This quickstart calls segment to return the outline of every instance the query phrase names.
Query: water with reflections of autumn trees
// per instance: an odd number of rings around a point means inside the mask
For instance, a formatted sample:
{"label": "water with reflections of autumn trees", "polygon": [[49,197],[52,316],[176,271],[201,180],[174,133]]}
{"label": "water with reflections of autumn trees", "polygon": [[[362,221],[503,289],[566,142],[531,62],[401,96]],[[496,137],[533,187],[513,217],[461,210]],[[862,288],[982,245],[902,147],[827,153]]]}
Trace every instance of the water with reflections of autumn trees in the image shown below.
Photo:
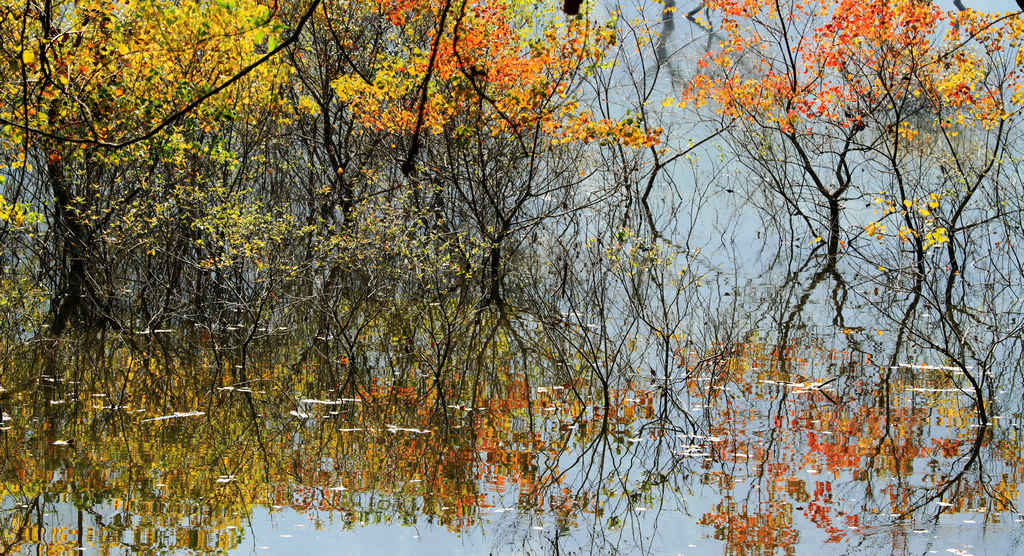
{"label": "water with reflections of autumn trees", "polygon": [[573,257],[573,263],[553,271],[552,265],[524,263],[506,291],[516,301],[503,308],[481,307],[458,295],[338,298],[336,320],[327,324],[298,318],[89,334],[65,339],[11,344],[3,351],[0,536],[4,553],[170,553],[519,553],[768,554],[833,550],[839,553],[1013,553],[1021,537],[1022,422],[1018,298],[1021,279],[1011,264],[1015,239],[976,240],[993,247],[970,272],[953,311],[944,310],[932,296],[948,278],[939,263],[927,277],[899,269],[882,274],[799,241],[757,254],[723,234],[716,260],[694,250],[685,255],[620,234],[551,257]]}
{"label": "water with reflections of autumn trees", "polygon": [[638,276],[630,259],[610,260],[606,248],[644,258],[653,253],[615,245],[592,248],[593,259],[564,283],[564,296],[538,295],[533,301],[572,299],[571,310],[482,309],[453,300],[351,305],[338,326],[323,328],[301,322],[153,330],[11,347],[4,354],[0,537],[5,553],[202,553],[299,552],[760,554],[834,550],[841,553],[1013,552],[1021,536],[1020,341],[983,324],[1012,314],[977,310],[966,338],[948,339],[947,315],[909,311],[916,302],[899,272],[877,283],[858,276],[857,269],[828,265],[817,252],[806,253],[791,266],[776,262],[754,281],[701,270],[698,258],[676,261],[692,270]]}
{"label": "water with reflections of autumn trees", "polygon": [[[755,123],[691,122],[651,110],[673,152],[598,143],[551,148],[541,164],[524,140],[424,138],[424,157],[440,159],[396,194],[396,160],[377,161],[383,143],[318,144],[319,113],[294,125],[294,142],[313,145],[290,160],[263,136],[235,140],[267,149],[253,165],[280,162],[280,172],[245,189],[195,191],[154,208],[150,229],[123,245],[105,236],[126,232],[104,212],[88,223],[95,244],[67,264],[81,264],[80,303],[56,335],[45,323],[65,300],[7,276],[44,274],[29,255],[5,251],[4,289],[23,292],[0,307],[0,554],[815,554],[1012,554],[1024,550],[1022,321],[1024,189],[1017,166],[1021,143],[1014,122],[947,140],[959,166],[925,148],[887,159],[881,154],[900,126],[875,122],[832,143],[767,138]],[[708,48],[717,33],[680,11],[655,21],[658,34],[623,46],[623,68],[581,95],[611,116],[626,114],[688,80],[683,54]],[[298,231],[261,216],[249,194],[280,201],[302,188],[284,183],[341,179],[366,169],[316,175],[319,157],[341,153],[347,164],[392,168],[388,176],[344,183],[365,190],[342,209],[313,187]],[[217,218],[254,220],[235,236],[200,218],[214,207],[231,207]],[[3,238],[35,246],[30,231],[7,227]],[[809,179],[834,170],[839,188],[815,187]],[[926,128],[924,109],[916,104],[909,120]],[[297,80],[317,73],[293,59]],[[792,162],[809,148],[817,159],[802,166]],[[320,52],[313,21],[307,50]],[[662,14],[662,4],[634,9]]]}

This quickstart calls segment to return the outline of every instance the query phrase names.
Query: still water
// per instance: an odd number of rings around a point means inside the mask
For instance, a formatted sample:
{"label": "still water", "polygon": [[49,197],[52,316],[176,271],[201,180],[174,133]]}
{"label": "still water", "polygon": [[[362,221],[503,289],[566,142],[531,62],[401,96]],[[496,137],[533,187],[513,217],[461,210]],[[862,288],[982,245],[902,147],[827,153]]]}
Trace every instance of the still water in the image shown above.
{"label": "still water", "polygon": [[[61,553],[476,554],[486,553],[805,554],[826,550],[838,553],[1010,554],[1021,540],[1021,410],[1013,366],[964,370],[933,350],[893,346],[897,332],[808,326],[746,326],[742,341],[714,342],[678,334],[659,339],[661,353],[625,332],[621,345],[593,351],[587,343],[612,334],[611,329],[564,320],[544,322],[478,310],[439,346],[421,331],[373,330],[358,347],[346,350],[335,337],[314,338],[302,344],[291,330],[271,331],[245,354],[224,347],[233,331],[144,331],[129,340],[121,337],[24,347],[7,354],[2,396],[0,539],[5,554]],[[619,362],[640,352],[645,362],[667,354],[667,364],[623,370]],[[456,316],[456,307],[420,307],[427,321]],[[970,380],[981,381],[986,404],[983,424]],[[821,287],[823,305],[834,292]]]}

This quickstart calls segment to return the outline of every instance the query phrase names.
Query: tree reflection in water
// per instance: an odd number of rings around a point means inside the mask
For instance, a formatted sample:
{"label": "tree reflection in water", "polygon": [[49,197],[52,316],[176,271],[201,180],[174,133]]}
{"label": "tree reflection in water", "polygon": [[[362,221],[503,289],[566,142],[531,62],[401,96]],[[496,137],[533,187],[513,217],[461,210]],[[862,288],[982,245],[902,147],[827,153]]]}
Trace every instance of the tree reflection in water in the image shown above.
{"label": "tree reflection in water", "polygon": [[[304,330],[280,330],[240,349],[235,330],[155,333],[24,347],[7,357],[3,377],[2,535],[4,553],[21,553],[36,547],[140,553],[174,550],[217,552],[262,542],[268,533],[253,517],[258,508],[301,513],[317,528],[356,531],[377,523],[446,529],[455,535],[488,530],[481,551],[658,553],[674,549],[668,530],[696,526],[701,539],[727,554],[795,553],[798,543],[834,543],[842,552],[956,542],[916,532],[937,527],[951,514],[993,526],[1013,520],[1023,466],[1017,437],[1020,409],[1007,389],[1012,370],[991,364],[983,375],[913,341],[912,319],[902,318],[894,342],[869,330],[815,334],[808,308],[821,298],[841,325],[851,290],[833,265],[815,271],[810,263],[780,289],[757,291],[755,300],[736,290],[735,312],[692,332],[658,335],[656,319],[612,320],[603,313],[599,284],[610,284],[617,272],[580,274],[570,286],[580,301],[572,313],[529,313],[426,303],[357,318],[360,341],[343,344],[342,333],[310,339]],[[982,420],[970,377],[983,376],[990,419]],[[705,282],[689,302],[696,309],[711,284]]]}

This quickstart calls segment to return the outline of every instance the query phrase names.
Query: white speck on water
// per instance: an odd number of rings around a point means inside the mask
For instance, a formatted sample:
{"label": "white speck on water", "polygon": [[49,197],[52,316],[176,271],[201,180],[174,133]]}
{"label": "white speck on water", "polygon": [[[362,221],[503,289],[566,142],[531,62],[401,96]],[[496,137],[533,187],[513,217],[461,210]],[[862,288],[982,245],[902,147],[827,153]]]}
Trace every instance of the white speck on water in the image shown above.
{"label": "white speck on water", "polygon": [[205,412],[197,411],[190,412],[176,412],[172,414],[155,417],[141,420],[140,422],[151,422],[158,421],[181,418],[205,415]]}

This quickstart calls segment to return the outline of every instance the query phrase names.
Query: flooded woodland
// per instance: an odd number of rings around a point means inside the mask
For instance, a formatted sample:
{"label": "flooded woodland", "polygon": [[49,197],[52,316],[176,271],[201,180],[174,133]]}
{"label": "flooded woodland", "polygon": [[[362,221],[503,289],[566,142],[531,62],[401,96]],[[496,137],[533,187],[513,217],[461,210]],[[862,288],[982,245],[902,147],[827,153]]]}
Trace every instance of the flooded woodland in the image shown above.
{"label": "flooded woodland", "polygon": [[29,554],[910,554],[1015,554],[1023,541],[1024,253],[1021,111],[1024,19],[1018,12],[905,0],[715,0],[683,6],[672,0],[620,4],[507,0],[284,0],[3,0],[0,4],[0,441],[0,555]]}

